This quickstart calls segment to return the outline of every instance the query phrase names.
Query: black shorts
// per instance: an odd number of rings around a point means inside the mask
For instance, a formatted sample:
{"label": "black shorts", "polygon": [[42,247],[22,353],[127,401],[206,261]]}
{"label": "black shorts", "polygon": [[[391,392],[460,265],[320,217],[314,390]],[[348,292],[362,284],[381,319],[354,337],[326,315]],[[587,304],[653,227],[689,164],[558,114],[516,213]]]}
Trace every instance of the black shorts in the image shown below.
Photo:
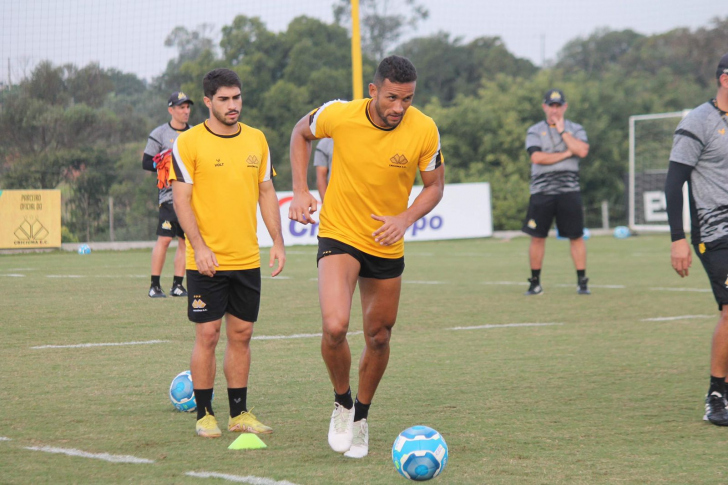
{"label": "black shorts", "polygon": [[582,199],[580,192],[570,192],[561,194],[550,195],[542,194],[531,194],[527,215],[523,226],[522,231],[534,237],[546,238],[555,216],[559,236],[571,239],[577,239],[583,236],[584,228]]}
{"label": "black shorts", "polygon": [[184,238],[185,236],[183,231],[179,223],[172,202],[167,202],[159,205],[159,221],[156,234],[159,236],[174,238],[172,237]]}
{"label": "black shorts", "polygon": [[718,241],[711,243],[705,243],[703,252],[701,252],[701,244],[694,244],[695,252],[698,256],[708,276],[715,299],[718,304],[719,310],[722,310],[723,305],[728,305],[728,241]]}
{"label": "black shorts", "polygon": [[204,323],[221,319],[227,312],[243,321],[253,322],[257,321],[260,304],[261,279],[260,268],[246,270],[218,271],[212,278],[201,274],[196,270],[187,270],[188,308],[188,317],[190,321],[197,323]]}
{"label": "black shorts", "polygon": [[317,261],[317,266],[320,259],[327,256],[337,254],[348,254],[355,258],[360,264],[360,268],[359,277],[379,279],[387,279],[396,278],[402,275],[405,265],[403,257],[393,259],[377,257],[363,252],[354,247],[334,239],[322,237],[318,237],[319,242],[318,246]]}

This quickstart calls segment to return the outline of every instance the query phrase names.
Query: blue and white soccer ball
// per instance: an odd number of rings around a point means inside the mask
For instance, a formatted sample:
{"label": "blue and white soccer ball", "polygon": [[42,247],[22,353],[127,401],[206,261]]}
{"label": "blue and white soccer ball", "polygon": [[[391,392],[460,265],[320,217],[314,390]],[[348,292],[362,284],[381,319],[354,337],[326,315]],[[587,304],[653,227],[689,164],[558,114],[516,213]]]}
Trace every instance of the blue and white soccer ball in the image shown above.
{"label": "blue and white soccer ball", "polygon": [[89,245],[87,244],[83,244],[79,246],[78,250],[78,254],[81,255],[86,255],[91,253],[91,249]]}
{"label": "blue and white soccer ball", "polygon": [[169,393],[170,400],[177,410],[184,412],[191,412],[195,411],[197,406],[193,390],[194,388],[190,370],[188,370],[177,375],[173,380],[170,386]]}
{"label": "blue and white soccer ball", "polygon": [[392,446],[392,457],[395,468],[405,478],[416,481],[423,481],[431,479],[439,475],[447,465],[448,457],[448,446],[439,432],[426,426],[418,425],[409,428],[400,433]]}
{"label": "blue and white soccer ball", "polygon": [[617,226],[614,230],[614,237],[620,239],[628,238],[631,234],[629,228],[625,226]]}

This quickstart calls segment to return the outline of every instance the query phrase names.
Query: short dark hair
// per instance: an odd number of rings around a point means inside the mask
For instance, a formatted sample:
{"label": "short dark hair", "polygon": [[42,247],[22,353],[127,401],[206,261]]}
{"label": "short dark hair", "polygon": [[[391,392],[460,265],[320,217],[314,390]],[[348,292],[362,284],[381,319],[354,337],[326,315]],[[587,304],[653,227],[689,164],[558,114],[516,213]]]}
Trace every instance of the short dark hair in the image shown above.
{"label": "short dark hair", "polygon": [[377,69],[374,76],[373,83],[380,87],[386,78],[394,83],[404,84],[416,81],[417,77],[416,69],[409,59],[396,55],[392,55],[382,60]]}
{"label": "short dark hair", "polygon": [[242,83],[239,76],[233,70],[222,68],[218,68],[207,73],[203,79],[203,91],[205,96],[211,100],[220,87],[239,87],[242,91]]}

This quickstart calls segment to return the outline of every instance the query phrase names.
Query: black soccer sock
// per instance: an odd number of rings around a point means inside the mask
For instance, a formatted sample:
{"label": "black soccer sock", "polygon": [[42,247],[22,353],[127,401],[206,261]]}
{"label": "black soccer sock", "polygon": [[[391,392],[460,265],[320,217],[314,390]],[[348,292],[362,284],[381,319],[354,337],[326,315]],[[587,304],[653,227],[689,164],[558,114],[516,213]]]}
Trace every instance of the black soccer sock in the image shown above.
{"label": "black soccer sock", "polygon": [[154,286],[161,286],[160,281],[160,275],[151,275],[151,285]]}
{"label": "black soccer sock", "polygon": [[587,270],[583,269],[585,270],[577,270],[577,276],[578,280],[580,280],[585,277],[585,271]]}
{"label": "black soccer sock", "polygon": [[725,396],[725,387],[726,389],[725,377],[716,377],[711,375],[710,380],[710,385],[709,389],[708,394],[709,395],[714,392],[718,392],[723,396]]}
{"label": "black soccer sock", "polygon": [[540,280],[541,269],[531,269],[532,277],[533,278],[531,279]]}
{"label": "black soccer sock", "polygon": [[206,412],[214,416],[214,413],[211,404],[213,392],[213,388],[209,389],[193,389],[194,393],[197,407],[197,420],[202,419],[206,414]]}
{"label": "black soccer sock", "polygon": [[227,388],[228,394],[230,410],[230,416],[235,417],[239,416],[242,412],[247,412],[246,402],[247,396],[247,386],[242,388]]}
{"label": "black soccer sock", "polygon": [[368,418],[368,412],[371,404],[364,404],[360,402],[357,396],[354,406],[355,413],[354,416],[354,423]]}
{"label": "black soccer sock", "polygon": [[185,276],[174,276],[173,279],[173,286],[178,284],[181,285],[183,281],[184,277]]}
{"label": "black soccer sock", "polygon": [[354,405],[353,400],[351,394],[351,389],[349,388],[345,393],[341,394],[335,393],[335,403],[338,403],[343,406],[347,409],[351,409]]}

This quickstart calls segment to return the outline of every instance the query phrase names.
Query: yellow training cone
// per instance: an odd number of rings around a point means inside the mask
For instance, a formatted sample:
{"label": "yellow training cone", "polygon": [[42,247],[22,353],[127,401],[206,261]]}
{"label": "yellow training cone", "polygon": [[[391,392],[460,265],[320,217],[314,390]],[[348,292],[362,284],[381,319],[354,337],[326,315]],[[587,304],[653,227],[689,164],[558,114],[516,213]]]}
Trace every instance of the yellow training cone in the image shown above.
{"label": "yellow training cone", "polygon": [[243,433],[227,448],[237,450],[242,449],[260,449],[267,448],[267,446],[257,435],[250,433]]}

